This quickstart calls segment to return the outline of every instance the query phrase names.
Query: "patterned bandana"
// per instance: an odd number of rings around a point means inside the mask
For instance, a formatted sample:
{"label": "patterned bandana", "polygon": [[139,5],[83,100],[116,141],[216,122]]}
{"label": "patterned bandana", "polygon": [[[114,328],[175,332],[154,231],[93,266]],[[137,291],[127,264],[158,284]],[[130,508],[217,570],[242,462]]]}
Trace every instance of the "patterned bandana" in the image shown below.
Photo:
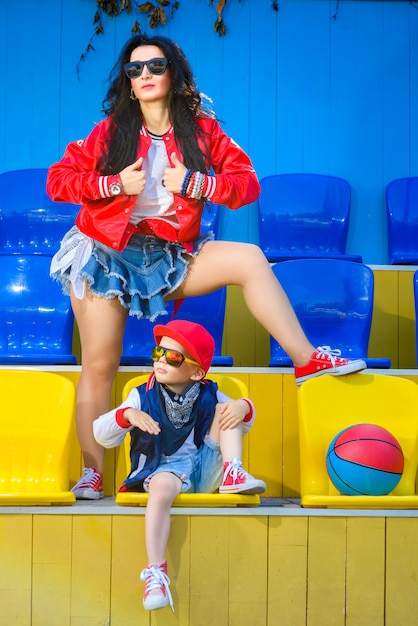
{"label": "patterned bandana", "polygon": [[176,394],[172,397],[166,389],[161,385],[160,387],[165,404],[166,414],[169,420],[174,427],[178,429],[187,424],[190,419],[194,404],[198,397],[200,392],[200,382],[193,383],[187,390],[185,394],[180,396]]}

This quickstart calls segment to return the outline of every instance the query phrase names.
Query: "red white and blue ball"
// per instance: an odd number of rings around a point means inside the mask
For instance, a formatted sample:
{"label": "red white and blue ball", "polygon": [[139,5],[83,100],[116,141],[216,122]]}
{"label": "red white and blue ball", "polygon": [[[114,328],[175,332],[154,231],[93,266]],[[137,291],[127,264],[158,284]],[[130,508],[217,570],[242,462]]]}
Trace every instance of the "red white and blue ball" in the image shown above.
{"label": "red white and blue ball", "polygon": [[350,426],[338,433],[330,443],[326,457],[327,470],[331,481],[338,491],[344,495],[355,495],[378,496],[387,495],[393,491],[401,479],[404,467],[404,457],[401,446],[393,434],[384,428],[374,424],[363,423]]}

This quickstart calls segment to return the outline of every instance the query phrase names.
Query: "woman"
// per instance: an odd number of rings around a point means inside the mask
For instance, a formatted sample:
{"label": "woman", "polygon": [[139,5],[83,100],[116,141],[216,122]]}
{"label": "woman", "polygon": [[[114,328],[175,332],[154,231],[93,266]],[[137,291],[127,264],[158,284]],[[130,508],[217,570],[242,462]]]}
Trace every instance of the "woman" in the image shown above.
{"label": "woman", "polygon": [[200,222],[205,199],[235,209],[255,201],[259,193],[259,184],[249,157],[222,130],[211,111],[205,109],[187,60],[178,45],[165,37],[136,35],[126,43],[111,74],[111,82],[104,104],[105,119],[97,124],[87,138],[69,145],[62,160],[52,166],[48,173],[47,190],[53,200],[82,204],[75,227],[67,234],[51,265],[51,275],[62,282],[69,293],[79,330],[82,353],[82,370],[77,391],[76,424],[85,466],[82,477],[73,488],[76,498],[101,498],[104,449],[94,440],[92,424],[97,417],[109,410],[112,384],[118,368],[127,313],[154,320],[165,308],[165,301],[208,293],[226,285],[240,285],[251,313],[283,347],[293,360],[298,383],[321,373],[343,374],[364,369],[365,362],[340,359],[338,351],[315,350],[306,337],[285,294],[260,249],[253,244],[212,240],[211,236],[200,237]]}

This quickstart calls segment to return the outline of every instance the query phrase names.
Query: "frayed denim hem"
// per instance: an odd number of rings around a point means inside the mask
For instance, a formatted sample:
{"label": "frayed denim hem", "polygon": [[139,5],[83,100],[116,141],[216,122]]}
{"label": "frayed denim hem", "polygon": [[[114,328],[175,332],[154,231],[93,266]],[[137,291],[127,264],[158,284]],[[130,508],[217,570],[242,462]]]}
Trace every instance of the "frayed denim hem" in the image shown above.
{"label": "frayed denim hem", "polygon": [[[77,279],[85,282],[89,290],[96,295],[108,299],[117,297],[121,305],[129,311],[129,315],[147,319],[153,322],[159,315],[166,314],[166,296],[179,288],[187,276],[189,263],[188,257],[195,257],[206,242],[214,238],[211,232],[193,243],[193,248],[189,253],[180,245],[146,235],[134,235],[125,249],[121,252],[117,252],[98,242],[95,242],[90,258],[77,273]],[[59,281],[62,285],[64,293],[69,293],[72,280],[70,267],[67,271],[53,274],[52,278]]]}

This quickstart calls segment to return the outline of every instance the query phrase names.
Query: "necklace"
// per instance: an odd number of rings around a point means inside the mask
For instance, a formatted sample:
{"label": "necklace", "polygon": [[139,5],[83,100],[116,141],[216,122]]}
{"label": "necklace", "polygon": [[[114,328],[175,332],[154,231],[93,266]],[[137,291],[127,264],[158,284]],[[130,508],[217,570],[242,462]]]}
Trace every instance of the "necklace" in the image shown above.
{"label": "necklace", "polygon": [[164,138],[167,134],[169,134],[172,129],[172,126],[170,126],[167,131],[161,134],[158,134],[151,131],[148,128],[146,129],[148,134],[151,138],[152,139],[160,140]]}

